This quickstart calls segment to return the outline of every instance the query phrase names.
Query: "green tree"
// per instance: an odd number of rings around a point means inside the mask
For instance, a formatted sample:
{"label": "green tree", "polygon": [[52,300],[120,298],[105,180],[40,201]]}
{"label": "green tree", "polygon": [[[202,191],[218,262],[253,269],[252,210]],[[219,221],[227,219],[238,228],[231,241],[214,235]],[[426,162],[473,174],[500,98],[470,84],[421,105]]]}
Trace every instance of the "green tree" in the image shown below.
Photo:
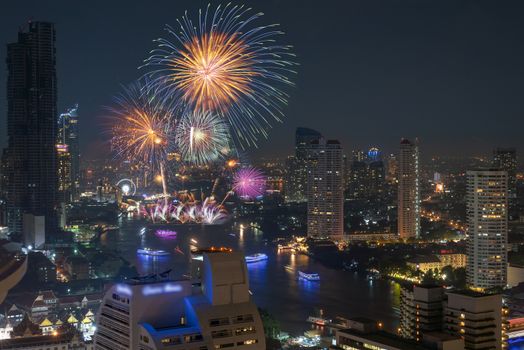
{"label": "green tree", "polygon": [[259,307],[259,312],[261,317],[266,337],[272,339],[277,339],[280,333],[280,326],[278,322],[274,317],[274,316],[267,311],[267,310],[260,308]]}

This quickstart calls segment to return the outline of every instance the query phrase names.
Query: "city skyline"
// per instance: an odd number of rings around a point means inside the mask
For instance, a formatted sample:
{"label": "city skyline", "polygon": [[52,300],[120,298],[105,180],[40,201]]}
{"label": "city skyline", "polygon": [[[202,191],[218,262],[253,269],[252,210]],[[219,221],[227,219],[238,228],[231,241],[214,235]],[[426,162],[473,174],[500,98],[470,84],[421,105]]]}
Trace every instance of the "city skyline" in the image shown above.
{"label": "city skyline", "polygon": [[[292,154],[292,133],[297,126],[311,127],[332,138],[339,139],[345,150],[363,147],[370,143],[391,152],[401,137],[419,138],[424,146],[421,157],[435,154],[446,155],[459,148],[462,155],[487,154],[496,146],[522,148],[523,144],[518,134],[522,122],[519,84],[520,65],[524,52],[515,42],[524,29],[515,16],[524,5],[509,1],[505,6],[491,5],[487,2],[454,4],[450,1],[430,2],[420,6],[408,2],[398,6],[389,6],[385,3],[331,2],[326,5],[327,11],[318,17],[317,5],[311,1],[299,7],[292,1],[284,4],[277,2],[259,3],[251,1],[246,4],[265,13],[266,20],[282,24],[288,42],[293,44],[299,61],[296,89],[292,90],[289,106],[285,108],[286,119],[270,131],[271,142],[261,141],[258,149],[248,150],[253,155],[274,155],[283,150]],[[57,38],[58,110],[80,103],[85,120],[94,121],[81,128],[81,148],[84,154],[104,155],[107,151],[106,137],[96,132],[104,107],[111,104],[111,98],[119,89],[119,85],[131,82],[141,74],[136,69],[153,46],[151,39],[163,35],[164,24],[175,24],[176,14],[186,8],[193,13],[203,2],[161,4],[167,10],[148,9],[146,5],[122,6],[117,2],[109,4],[98,2],[85,7],[58,1],[51,4],[31,3],[32,14],[27,14],[26,7],[9,6],[7,19],[1,23],[0,41],[11,42],[16,38],[16,28],[24,25],[29,18],[54,22],[62,34]],[[5,70],[0,75],[0,88],[5,89]],[[91,23],[98,23],[94,30],[82,31]],[[0,106],[5,104],[5,93],[0,90]],[[0,137],[0,146],[7,142],[3,133]],[[5,114],[1,115],[0,126],[5,125]],[[329,60],[329,65],[317,63],[324,59]],[[0,49],[0,55],[4,55],[5,46]],[[131,27],[129,23],[142,23]],[[405,23],[397,23],[400,17]]]}
{"label": "city skyline", "polygon": [[[241,4],[184,0],[154,5],[127,4],[114,16],[118,2],[73,6],[60,0],[43,7],[28,0],[29,10],[46,18],[31,19],[18,28],[17,39],[6,39],[5,66],[6,70],[7,142],[0,160],[0,348],[39,350],[43,347],[107,350],[147,349],[186,350],[215,348],[277,349],[516,350],[524,346],[524,181],[520,111],[518,61],[524,49],[512,42],[524,27],[514,21],[518,7],[478,1],[391,0],[306,2],[274,0]],[[12,4],[11,11],[28,12]],[[140,52],[141,64],[132,65]],[[141,41],[147,36],[149,49]]]}

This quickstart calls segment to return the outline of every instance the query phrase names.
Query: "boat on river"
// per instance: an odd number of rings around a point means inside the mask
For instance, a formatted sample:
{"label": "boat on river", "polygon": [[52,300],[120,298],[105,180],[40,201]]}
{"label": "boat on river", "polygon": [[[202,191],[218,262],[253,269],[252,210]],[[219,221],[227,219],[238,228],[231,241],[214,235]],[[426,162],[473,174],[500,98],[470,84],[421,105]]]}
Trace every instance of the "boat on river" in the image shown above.
{"label": "boat on river", "polygon": [[310,281],[320,281],[320,277],[318,273],[309,272],[305,271],[299,271],[299,278],[301,278]]}
{"label": "boat on river", "polygon": [[164,250],[155,249],[147,248],[141,248],[137,249],[137,254],[142,255],[158,257],[159,256],[166,256],[170,254],[170,253]]}
{"label": "boat on river", "polygon": [[261,253],[257,253],[257,254],[245,256],[245,259],[246,263],[253,263],[268,260],[268,256],[265,254]]}

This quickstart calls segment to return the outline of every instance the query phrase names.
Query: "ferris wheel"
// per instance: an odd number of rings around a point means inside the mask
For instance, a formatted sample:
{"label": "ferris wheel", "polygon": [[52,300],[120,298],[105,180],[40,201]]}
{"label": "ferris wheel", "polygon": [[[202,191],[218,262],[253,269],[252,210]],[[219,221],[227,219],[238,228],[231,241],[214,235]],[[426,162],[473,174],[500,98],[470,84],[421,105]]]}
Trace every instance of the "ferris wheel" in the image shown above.
{"label": "ferris wheel", "polygon": [[137,187],[135,183],[130,179],[126,178],[119,180],[116,185],[119,187],[122,192],[123,195],[128,196],[132,195],[131,196],[136,194]]}

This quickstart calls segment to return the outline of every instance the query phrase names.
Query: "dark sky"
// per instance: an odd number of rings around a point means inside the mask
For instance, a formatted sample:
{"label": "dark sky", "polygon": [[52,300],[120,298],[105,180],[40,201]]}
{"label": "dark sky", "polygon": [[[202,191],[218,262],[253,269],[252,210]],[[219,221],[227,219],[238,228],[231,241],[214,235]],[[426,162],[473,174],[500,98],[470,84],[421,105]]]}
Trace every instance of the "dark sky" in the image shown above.
{"label": "dark sky", "polygon": [[[301,126],[316,128],[329,138],[339,138],[346,149],[376,145],[390,151],[396,150],[399,138],[419,136],[422,154],[465,155],[489,152],[495,146],[514,146],[524,150],[524,1],[396,0],[260,0],[246,2],[256,10],[264,12],[262,24],[279,23],[287,34],[283,39],[294,46],[300,65],[284,123],[275,125],[269,141],[262,141],[256,154],[286,154],[291,152],[294,127]],[[6,143],[5,129],[6,109],[5,97],[6,73],[4,61],[7,43],[16,40],[18,28],[30,18],[55,22],[57,33],[57,62],[60,110],[76,102],[80,103],[82,147],[86,153],[102,140],[100,121],[104,105],[112,104],[112,96],[119,92],[119,84],[131,82],[141,74],[137,68],[153,47],[152,39],[165,35],[164,24],[171,24],[187,10],[194,11],[207,5],[208,1],[187,0],[153,1],[41,1],[12,1],[4,0],[0,10],[0,54],[2,65],[0,72],[0,146]]]}

